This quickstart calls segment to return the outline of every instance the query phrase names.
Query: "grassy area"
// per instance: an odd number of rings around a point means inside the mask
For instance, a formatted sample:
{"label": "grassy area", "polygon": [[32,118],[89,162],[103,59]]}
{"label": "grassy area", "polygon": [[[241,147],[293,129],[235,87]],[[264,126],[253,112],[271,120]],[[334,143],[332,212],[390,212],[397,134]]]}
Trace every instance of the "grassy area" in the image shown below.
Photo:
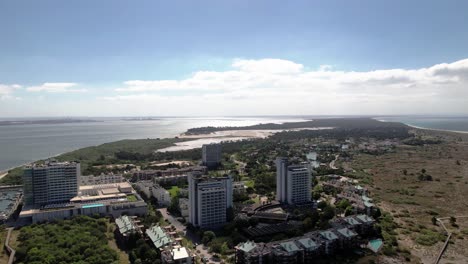
{"label": "grassy area", "polygon": [[3,250],[5,241],[6,239],[6,235],[7,233],[3,226],[0,226],[0,248],[1,246],[0,253],[0,263],[7,263],[8,259],[8,254]]}
{"label": "grassy area", "polygon": [[179,193],[180,188],[177,186],[170,186],[172,187],[168,190],[172,199],[174,197]]}
{"label": "grassy area", "polygon": [[[424,263],[433,261],[432,255],[436,255],[441,246],[444,238],[441,228],[432,224],[431,220],[433,216],[440,217],[445,217],[457,215],[468,215],[468,208],[466,204],[466,195],[468,188],[468,143],[455,141],[440,144],[419,146],[398,146],[395,152],[377,156],[364,154],[357,154],[349,165],[358,172],[353,175],[359,180],[364,180],[370,188],[371,195],[381,208],[393,215],[398,227],[395,229],[400,247],[412,248],[412,254],[418,257]],[[468,236],[463,234],[458,228],[453,228],[459,235],[449,246],[449,255],[454,262],[468,258],[468,245],[466,241]],[[421,180],[421,175],[430,175],[434,180]]]}
{"label": "grassy area", "polygon": [[136,202],[137,201],[137,197],[136,196],[132,194],[133,195],[128,195],[127,198],[128,201],[131,202]]}
{"label": "grassy area", "polygon": [[108,244],[110,248],[116,251],[119,257],[119,264],[126,264],[130,263],[128,254],[124,251],[119,248],[116,242],[114,235],[114,231],[116,227],[114,223],[110,223],[107,230],[106,235],[108,239]]}
{"label": "grassy area", "polygon": [[245,185],[248,187],[254,188],[254,181],[252,180],[246,180],[248,181],[244,181]]}

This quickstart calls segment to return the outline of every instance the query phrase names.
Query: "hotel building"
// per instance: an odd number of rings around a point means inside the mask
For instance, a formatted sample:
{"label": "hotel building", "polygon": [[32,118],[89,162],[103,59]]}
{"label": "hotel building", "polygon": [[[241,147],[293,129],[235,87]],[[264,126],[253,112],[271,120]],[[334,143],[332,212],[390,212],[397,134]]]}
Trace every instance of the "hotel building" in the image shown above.
{"label": "hotel building", "polygon": [[232,207],[232,179],[230,176],[218,177],[210,177],[202,175],[199,173],[193,173],[188,176],[189,190],[189,222],[196,227],[207,228],[216,228],[224,225],[227,221],[227,209]]}

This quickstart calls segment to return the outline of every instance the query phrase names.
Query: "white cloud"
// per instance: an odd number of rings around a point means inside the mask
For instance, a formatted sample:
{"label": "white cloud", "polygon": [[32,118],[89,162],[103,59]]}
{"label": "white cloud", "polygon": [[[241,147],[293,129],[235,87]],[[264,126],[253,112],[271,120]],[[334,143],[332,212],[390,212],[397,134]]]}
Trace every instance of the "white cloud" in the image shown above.
{"label": "white cloud", "polygon": [[[415,69],[389,69],[370,71],[339,71],[328,65],[321,65],[318,70],[307,71],[303,65],[291,61],[275,59],[249,60],[233,60],[231,71],[197,71],[188,78],[180,80],[134,80],[125,82],[125,87],[115,89],[119,94],[106,97],[107,102],[120,100],[145,102],[168,106],[167,112],[175,111],[174,106],[178,104],[189,107],[195,107],[201,111],[225,111],[225,109],[240,109],[229,114],[319,114],[346,113],[352,114],[435,113],[468,113],[468,59],[450,63],[438,64],[431,67]],[[169,92],[172,96],[163,96]]]}
{"label": "white cloud", "polygon": [[[47,100],[34,100],[34,104],[23,103],[21,111],[37,114],[60,113],[64,115],[114,116],[145,115],[298,115],[383,114],[448,114],[455,113],[468,114],[468,59],[416,69],[379,69],[371,71],[342,71],[324,64],[315,70],[311,70],[300,64],[290,61],[273,59],[257,60],[238,60],[233,61],[229,70],[223,71],[197,71],[185,79],[147,80],[130,80],[123,83],[122,87],[95,99],[90,98],[69,100],[51,103]],[[56,92],[79,90],[75,83],[56,84],[46,83],[32,90]],[[0,97],[7,88],[0,86]],[[10,96],[12,86],[8,88]]]}
{"label": "white cloud", "polygon": [[86,89],[82,89],[74,88],[72,87],[76,87],[79,84],[73,83],[45,83],[39,86],[32,86],[27,88],[26,90],[30,92],[45,92],[54,93],[73,92],[83,92],[87,91]]}
{"label": "white cloud", "polygon": [[17,90],[21,88],[21,86],[17,84],[8,85],[4,84],[0,84],[0,98],[1,100],[14,99],[21,99],[18,97],[13,96],[13,93]]}

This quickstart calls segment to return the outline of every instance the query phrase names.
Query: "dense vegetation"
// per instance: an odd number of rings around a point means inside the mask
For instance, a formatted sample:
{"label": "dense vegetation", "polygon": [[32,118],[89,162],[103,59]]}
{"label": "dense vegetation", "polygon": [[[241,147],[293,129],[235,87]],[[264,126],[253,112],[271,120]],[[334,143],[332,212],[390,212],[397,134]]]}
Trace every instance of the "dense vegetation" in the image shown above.
{"label": "dense vegetation", "polygon": [[279,124],[270,123],[266,124],[261,124],[249,126],[233,127],[206,127],[192,128],[187,130],[186,134],[190,135],[203,134],[207,134],[212,133],[217,131],[236,130],[251,130],[266,129],[264,130],[287,129],[309,128],[318,127],[323,127],[346,128],[351,129],[358,128],[381,127],[390,128],[394,127],[396,128],[401,127],[408,128],[407,126],[401,123],[387,122],[382,122],[369,118],[332,118],[328,119],[318,119],[309,121],[301,122],[295,122]]}
{"label": "dense vegetation", "polygon": [[21,229],[18,239],[20,243],[17,249],[17,263],[39,264],[70,263],[83,263],[104,264],[117,263],[118,259],[118,254],[108,246],[108,239],[106,235],[108,231],[108,219],[96,219],[85,216],[79,216],[69,220],[65,220],[47,224],[32,225]]}

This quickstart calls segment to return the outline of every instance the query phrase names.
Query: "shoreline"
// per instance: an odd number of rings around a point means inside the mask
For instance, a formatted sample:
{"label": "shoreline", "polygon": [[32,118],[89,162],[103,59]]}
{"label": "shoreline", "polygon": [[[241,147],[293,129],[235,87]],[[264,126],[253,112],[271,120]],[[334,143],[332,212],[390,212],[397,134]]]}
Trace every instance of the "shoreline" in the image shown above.
{"label": "shoreline", "polygon": [[468,134],[468,131],[450,130],[446,129],[442,129],[423,127],[401,121],[393,121],[381,119],[373,118],[371,118],[381,122],[398,122],[406,125],[410,127],[418,129],[434,131],[445,132],[459,133],[464,134]]}
{"label": "shoreline", "polygon": [[[212,139],[216,141],[221,139],[230,140],[237,138],[248,139],[261,138],[265,138],[282,131],[297,131],[307,129],[311,130],[332,129],[334,128],[332,127],[298,128],[294,129],[279,129],[275,130],[269,129],[236,130],[236,127],[232,127],[232,130],[218,131],[208,134],[189,135],[185,135],[185,132],[174,135],[176,137],[187,139],[194,139],[180,143],[190,143],[197,140],[207,140]],[[399,121],[393,121],[375,118],[371,118],[381,122],[398,122],[406,125],[412,128],[425,130],[442,132],[459,133],[464,135],[468,134],[468,131],[461,131],[441,129],[422,127]],[[0,170],[0,179],[8,175],[8,171],[36,162],[38,160],[34,161],[24,163],[5,169]],[[88,147],[93,147],[91,146],[83,146],[66,152],[62,152],[51,156],[40,159],[39,160],[52,158],[74,151]],[[184,150],[184,147],[188,147],[187,149],[198,148],[192,146],[182,146],[175,144],[176,145],[167,148],[175,148],[168,151],[175,151]],[[165,148],[155,151],[166,151]],[[115,142],[114,140],[103,144]]]}

